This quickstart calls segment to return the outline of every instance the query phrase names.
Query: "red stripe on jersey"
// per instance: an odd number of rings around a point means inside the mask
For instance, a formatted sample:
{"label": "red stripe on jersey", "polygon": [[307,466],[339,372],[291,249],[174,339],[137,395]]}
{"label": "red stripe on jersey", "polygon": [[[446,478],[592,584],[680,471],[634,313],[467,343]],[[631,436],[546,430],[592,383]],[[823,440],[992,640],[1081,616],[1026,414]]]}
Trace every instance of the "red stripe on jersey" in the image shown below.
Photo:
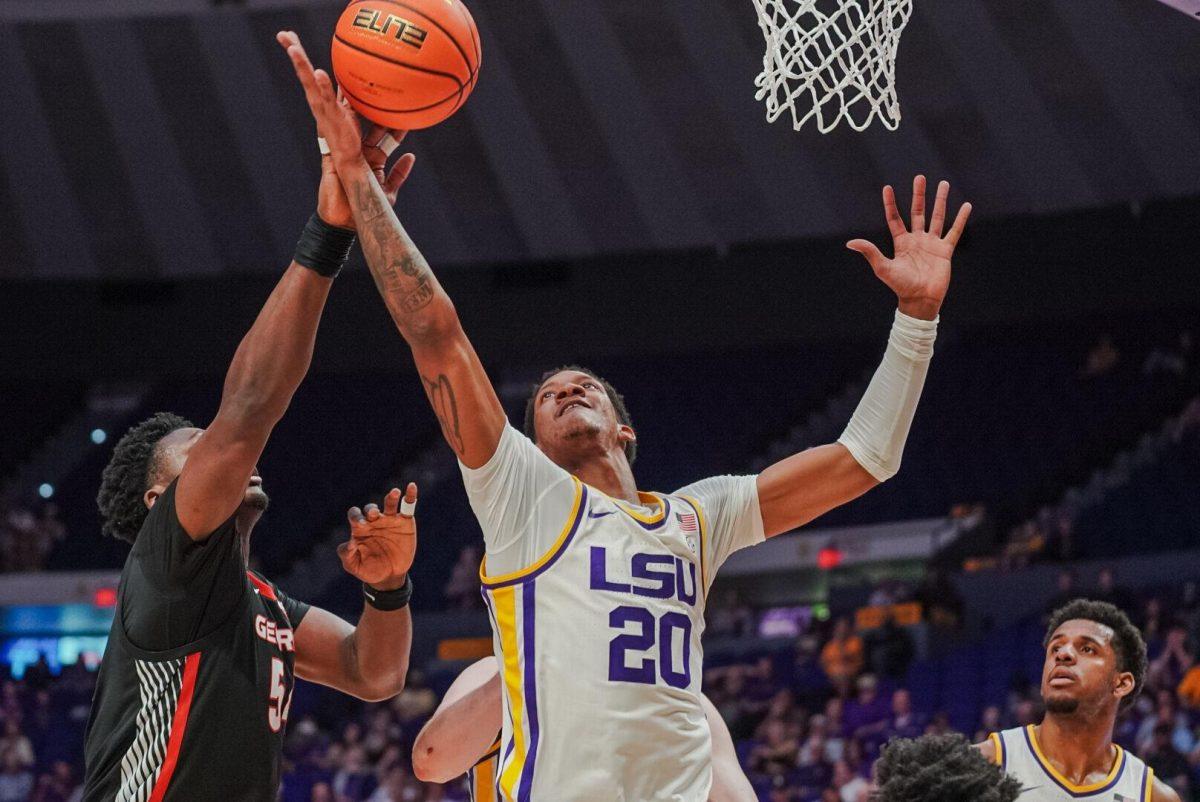
{"label": "red stripe on jersey", "polygon": [[277,601],[277,598],[271,585],[258,578],[254,574],[247,572],[248,577],[254,586],[259,592],[260,596],[273,601]]}
{"label": "red stripe on jersey", "polygon": [[148,802],[161,802],[167,790],[178,761],[179,754],[192,702],[201,654],[197,652],[186,657],[180,695],[172,721],[166,756]]}

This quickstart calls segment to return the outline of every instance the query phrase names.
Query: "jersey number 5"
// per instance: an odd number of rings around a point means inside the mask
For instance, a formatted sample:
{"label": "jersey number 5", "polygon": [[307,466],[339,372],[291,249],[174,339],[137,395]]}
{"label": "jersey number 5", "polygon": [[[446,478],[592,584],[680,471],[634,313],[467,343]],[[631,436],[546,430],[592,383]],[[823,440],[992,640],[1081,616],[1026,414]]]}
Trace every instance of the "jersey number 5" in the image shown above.
{"label": "jersey number 5", "polygon": [[272,732],[279,732],[286,723],[290,709],[291,695],[285,685],[284,680],[285,673],[283,661],[278,658],[272,658],[271,667],[271,676],[268,711],[268,721]]}
{"label": "jersey number 5", "polygon": [[[611,611],[609,618],[610,628],[624,631],[629,624],[636,626],[637,632],[621,634],[610,641],[609,680],[647,684],[656,684],[658,676],[670,687],[685,688],[690,684],[690,656],[691,620],[684,614],[677,612],[666,612],[656,621],[654,616],[648,609],[631,606],[620,606]],[[644,653],[655,647],[656,639],[658,647],[658,661],[649,656],[641,656],[639,665],[629,666],[626,654],[631,651]],[[682,671],[676,670],[675,648],[677,630],[680,634]]]}

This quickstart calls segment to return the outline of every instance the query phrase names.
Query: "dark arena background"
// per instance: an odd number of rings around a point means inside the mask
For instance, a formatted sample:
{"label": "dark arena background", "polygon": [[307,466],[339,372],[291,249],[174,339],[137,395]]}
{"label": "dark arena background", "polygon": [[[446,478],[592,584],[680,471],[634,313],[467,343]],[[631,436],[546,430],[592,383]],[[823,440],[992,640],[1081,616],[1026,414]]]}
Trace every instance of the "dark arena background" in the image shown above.
{"label": "dark arena background", "polygon": [[[638,432],[638,485],[667,492],[708,475],[755,473],[784,455],[838,438],[879,362],[896,301],[845,240],[887,241],[878,190],[894,183],[905,207],[913,174],[951,181],[953,206],[970,199],[975,210],[957,253],[931,368],[898,476],[864,497],[725,563],[708,599],[703,688],[728,724],[743,770],[763,802],[865,801],[873,762],[889,737],[957,731],[978,742],[991,731],[1038,721],[1046,614],[1074,596],[1110,600],[1128,612],[1149,643],[1150,673],[1141,700],[1118,719],[1115,741],[1143,758],[1187,801],[1200,793],[1200,465],[1200,27],[1183,0],[917,0],[897,57],[900,128],[819,132],[766,121],[753,92],[764,44],[750,0],[470,0],[485,54],[477,89],[457,115],[404,141],[418,159],[396,211],[446,288],[515,425],[541,371],[566,362],[593,366],[623,392]],[[114,444],[133,423],[167,409],[206,425],[216,412],[229,359],[288,262],[315,202],[319,163],[312,119],[274,32],[294,29],[322,67],[342,4],[299,0],[0,0],[0,800],[80,800],[85,726],[128,545],[102,536],[95,495]],[[252,536],[252,564],[290,594],[356,621],[363,596],[334,553],[346,536],[345,512],[408,480],[420,483],[411,670],[401,695],[373,705],[299,681],[287,721],[282,797],[289,802],[464,801],[465,783],[421,784],[411,772],[412,741],[457,673],[493,648],[477,574],[484,541],[415,370],[357,250],[331,293],[310,370],[259,461],[272,506]]]}

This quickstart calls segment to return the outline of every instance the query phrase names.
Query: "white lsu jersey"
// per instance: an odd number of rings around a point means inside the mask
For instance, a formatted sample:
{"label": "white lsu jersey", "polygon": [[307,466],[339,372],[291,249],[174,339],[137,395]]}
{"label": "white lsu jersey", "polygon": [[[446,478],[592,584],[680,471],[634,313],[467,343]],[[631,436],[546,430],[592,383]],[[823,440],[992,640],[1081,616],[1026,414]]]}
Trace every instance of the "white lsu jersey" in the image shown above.
{"label": "white lsu jersey", "polygon": [[1142,761],[1115,744],[1117,755],[1109,774],[1102,780],[1086,786],[1075,785],[1057,771],[1043,753],[1037,740],[1035,726],[1021,727],[990,734],[996,756],[995,760],[1007,773],[1015,777],[1024,786],[1017,802],[1075,802],[1079,800],[1093,800],[1097,802],[1150,802],[1153,784],[1153,771]]}
{"label": "white lsu jersey", "polygon": [[[531,442],[509,427],[492,462],[475,472],[464,468],[468,491],[489,543],[480,576],[492,623],[504,697],[504,725],[495,779],[498,799],[507,802],[704,802],[711,784],[711,742],[707,721],[700,703],[705,596],[716,567],[733,548],[763,539],[753,477],[720,477],[693,485],[699,494],[640,494],[642,507],[613,499],[554,466]],[[507,517],[493,506],[489,513],[488,479],[507,487],[504,505],[518,536],[505,539],[497,522]],[[714,548],[711,509],[727,523],[723,548]],[[553,525],[544,513],[547,506],[555,511]],[[509,492],[513,486],[528,488],[528,493]]]}

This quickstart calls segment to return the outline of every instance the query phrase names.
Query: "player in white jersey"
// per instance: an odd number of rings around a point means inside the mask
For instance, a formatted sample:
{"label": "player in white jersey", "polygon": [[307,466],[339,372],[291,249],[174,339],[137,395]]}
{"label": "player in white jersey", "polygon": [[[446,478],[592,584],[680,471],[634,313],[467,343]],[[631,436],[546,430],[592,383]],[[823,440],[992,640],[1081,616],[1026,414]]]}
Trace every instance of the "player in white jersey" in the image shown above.
{"label": "player in white jersey", "polygon": [[[890,260],[865,239],[846,244],[866,257],[875,273],[897,296],[898,308],[883,360],[841,439],[786,458],[755,476],[709,478],[667,495],[638,492],[631,467],[637,435],[614,389],[590,371],[562,370],[545,377],[535,393],[525,436],[511,426],[449,298],[396,217],[381,185],[385,176],[363,160],[359,120],[337,97],[328,74],[314,69],[297,41],[288,50],[353,212],[365,259],[397,327],[408,343],[446,439],[460,460],[470,500],[486,538],[483,573],[497,654],[502,658],[505,709],[497,791],[504,800],[560,802],[703,802],[711,785],[710,736],[699,695],[703,615],[709,584],[731,552],[802,525],[895,475],[932,354],[938,315],[950,281],[951,258],[971,209],[965,203],[943,237],[949,184],[942,181],[927,221],[925,177],[914,179],[910,227],[905,227],[891,187],[883,188],[885,215],[896,253]],[[546,312],[585,322],[586,298],[564,299]],[[704,403],[702,387],[679,386],[681,418],[690,403]]]}
{"label": "player in white jersey", "polygon": [[1142,761],[1111,741],[1117,713],[1132,704],[1144,683],[1147,666],[1146,647],[1140,633],[1124,613],[1109,603],[1078,599],[1064,606],[1052,614],[1044,642],[1046,653],[1040,689],[1047,712],[1041,724],[994,733],[978,747],[989,758],[1022,783],[1020,802],[1065,802],[1084,799],[1099,802],[1179,802],[1179,796]]}
{"label": "player in white jersey", "polygon": [[[499,738],[488,733],[500,733],[503,720],[503,697],[498,660],[488,656],[467,667],[453,682],[433,716],[423,728],[414,743],[412,761],[414,774],[423,781],[443,783],[466,773],[472,802],[493,802],[497,799],[496,768],[499,761]],[[712,703],[702,694],[701,701],[712,736],[712,768],[713,782],[707,802],[756,802],[757,796],[739,764],[733,742],[725,723]]]}

